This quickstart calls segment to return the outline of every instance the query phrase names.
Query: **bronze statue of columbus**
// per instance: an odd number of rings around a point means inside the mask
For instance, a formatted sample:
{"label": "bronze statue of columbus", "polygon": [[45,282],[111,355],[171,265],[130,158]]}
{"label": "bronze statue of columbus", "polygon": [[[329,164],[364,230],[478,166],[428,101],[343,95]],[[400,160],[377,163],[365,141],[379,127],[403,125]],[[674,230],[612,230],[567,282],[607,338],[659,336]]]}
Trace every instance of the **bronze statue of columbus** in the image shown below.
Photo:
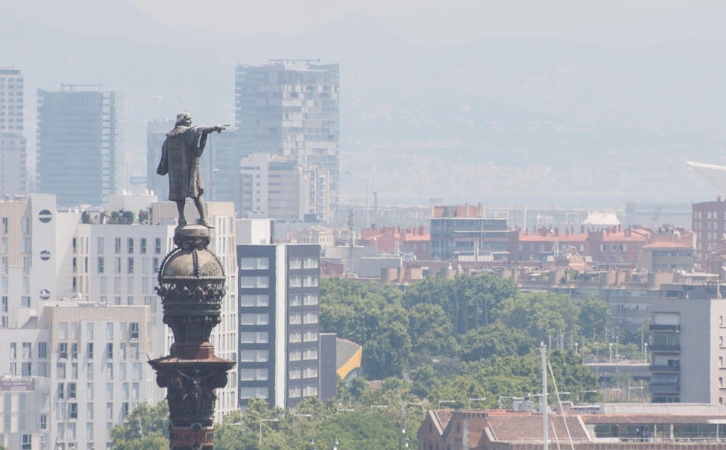
{"label": "bronze statue of columbus", "polygon": [[182,111],[177,116],[174,129],[167,133],[162,148],[161,160],[157,169],[157,175],[169,175],[169,200],[176,202],[179,216],[178,221],[180,227],[187,224],[184,212],[185,198],[192,198],[200,216],[200,224],[209,228],[214,228],[207,220],[201,200],[204,191],[199,170],[199,160],[204,150],[208,134],[216,131],[220,134],[227,126],[219,125],[212,127],[191,127],[192,119],[189,111]]}

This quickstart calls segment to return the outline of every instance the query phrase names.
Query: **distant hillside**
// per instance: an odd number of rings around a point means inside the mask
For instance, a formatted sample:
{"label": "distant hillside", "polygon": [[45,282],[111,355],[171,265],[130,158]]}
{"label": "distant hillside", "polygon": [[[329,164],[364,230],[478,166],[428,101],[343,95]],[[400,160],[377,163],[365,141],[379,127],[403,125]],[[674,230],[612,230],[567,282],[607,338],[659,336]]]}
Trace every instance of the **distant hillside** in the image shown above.
{"label": "distant hillside", "polygon": [[102,83],[105,87],[122,89],[125,94],[125,126],[131,172],[144,174],[146,121],[173,117],[182,107],[192,110],[197,123],[234,122],[234,66],[239,63],[261,63],[270,58],[316,58],[341,64],[341,158],[343,198],[363,198],[366,187],[379,193],[379,202],[410,201],[426,202],[433,195],[451,201],[483,201],[496,203],[567,204],[586,206],[621,206],[626,200],[685,201],[714,197],[713,189],[685,168],[685,160],[726,164],[725,140],[726,68],[724,44],[691,41],[631,50],[576,45],[555,39],[490,39],[462,46],[439,49],[413,47],[366,16],[350,15],[310,33],[290,35],[231,36],[160,25],[124,1],[115,3],[112,22],[105,6],[88,12],[91,18],[80,18],[59,9],[56,25],[47,18],[0,16],[0,66],[13,65],[22,69],[26,77],[26,118],[29,141],[34,142],[35,88],[56,89],[62,83]]}

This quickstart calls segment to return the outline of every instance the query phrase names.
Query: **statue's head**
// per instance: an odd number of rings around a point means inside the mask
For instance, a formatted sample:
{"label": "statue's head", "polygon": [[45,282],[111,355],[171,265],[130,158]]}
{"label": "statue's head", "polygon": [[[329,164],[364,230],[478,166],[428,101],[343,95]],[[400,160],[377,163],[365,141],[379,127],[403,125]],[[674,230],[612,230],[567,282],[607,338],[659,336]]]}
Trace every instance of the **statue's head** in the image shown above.
{"label": "statue's head", "polygon": [[191,114],[187,111],[182,111],[177,114],[176,122],[175,126],[190,126],[192,122]]}

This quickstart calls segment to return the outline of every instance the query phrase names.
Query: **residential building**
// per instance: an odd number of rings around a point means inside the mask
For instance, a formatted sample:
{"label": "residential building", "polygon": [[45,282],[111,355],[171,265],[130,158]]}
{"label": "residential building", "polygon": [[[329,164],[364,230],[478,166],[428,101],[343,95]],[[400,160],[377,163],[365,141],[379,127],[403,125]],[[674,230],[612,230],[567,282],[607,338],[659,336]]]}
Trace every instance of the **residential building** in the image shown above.
{"label": "residential building", "polygon": [[248,218],[267,218],[282,222],[302,222],[305,217],[309,184],[305,182],[306,177],[298,163],[292,158],[271,154],[253,153],[240,162],[241,191],[239,195],[240,201],[240,216]]}
{"label": "residential building", "polygon": [[330,386],[321,389],[319,323],[319,262],[320,246],[280,244],[276,245],[241,245],[237,247],[239,274],[239,406],[244,407],[251,398],[265,399],[273,407],[293,407],[307,397],[320,397],[322,392],[330,393]]}
{"label": "residential building", "polygon": [[[173,202],[153,202],[154,196],[111,196],[108,203],[127,211],[107,213],[99,210],[57,211],[54,195],[30,194],[28,198],[0,201],[0,373],[7,375],[0,381],[0,442],[8,448],[20,448],[27,443],[35,449],[56,441],[60,448],[105,448],[110,441],[110,431],[140,401],[159,401],[165,393],[153,383],[153,373],[144,361],[167,354],[172,338],[162,320],[162,307],[154,291],[157,270],[165,255],[171,250],[177,211]],[[227,286],[237,286],[233,204],[208,203],[207,211],[216,228],[210,246],[224,266]],[[237,360],[237,292],[229,287],[222,305],[222,323],[211,337],[219,357]],[[228,386],[217,391],[216,421],[238,408],[235,370]],[[186,217],[195,218],[196,209],[190,202]],[[113,338],[104,330],[113,327]]]}
{"label": "residential building", "polygon": [[431,237],[424,226],[422,226],[405,229],[398,227],[386,227],[367,229],[361,230],[360,243],[375,247],[378,253],[383,253],[399,255],[403,256],[406,260],[429,260],[431,257]]}
{"label": "residential building", "polygon": [[49,352],[50,372],[50,425],[49,442],[54,443],[54,448],[67,449],[107,448],[112,444],[111,429],[121,422],[140,404],[151,399],[153,391],[158,390],[154,382],[154,373],[146,362],[152,340],[148,334],[151,328],[150,309],[143,306],[108,306],[85,302],[66,301],[50,303],[45,307],[42,319],[44,328],[50,330]]}
{"label": "residential building", "polygon": [[651,371],[650,390],[653,402],[668,403],[675,402],[724,404],[726,400],[726,344],[724,340],[726,336],[726,301],[721,298],[720,285],[709,285],[700,290],[688,289],[673,292],[671,296],[651,305],[651,322],[650,326],[651,340],[649,344]]}
{"label": "residential building", "polygon": [[27,193],[27,163],[26,140],[23,134],[24,126],[24,78],[20,69],[12,68],[0,68],[0,199],[6,196],[23,195]]}
{"label": "residential building", "polygon": [[96,206],[105,205],[109,195],[116,193],[124,186],[125,156],[121,147],[121,133],[119,123],[121,104],[119,91],[103,91],[100,86],[70,85],[63,84],[60,91],[38,90],[37,175],[36,192],[56,194],[58,204],[67,207],[89,204]]}
{"label": "residential building", "polygon": [[714,273],[720,273],[722,260],[721,256],[723,243],[726,232],[726,202],[724,202],[722,197],[718,197],[716,201],[694,203],[692,207],[692,227],[693,231],[696,235],[696,260],[702,270]]}
{"label": "residential building", "polygon": [[508,230],[506,219],[497,219],[487,218],[483,206],[479,205],[449,206],[432,206],[430,233],[431,237],[431,258],[439,260],[448,260],[455,259],[462,255],[477,256],[484,253],[499,254],[506,255],[508,246]]}
{"label": "residential building", "polygon": [[[276,60],[264,65],[237,65],[235,73],[235,123],[238,135],[238,149],[241,157],[256,153],[267,153],[290,157],[299,164],[306,176],[309,186],[308,204],[305,211],[321,222],[331,222],[339,202],[339,72],[337,64],[315,64],[308,60]],[[236,180],[225,180],[224,183],[236,183]],[[236,207],[241,211],[241,204]]]}
{"label": "residential building", "polygon": [[236,219],[236,245],[261,245],[272,244],[275,232],[275,224],[273,220],[269,219]]}

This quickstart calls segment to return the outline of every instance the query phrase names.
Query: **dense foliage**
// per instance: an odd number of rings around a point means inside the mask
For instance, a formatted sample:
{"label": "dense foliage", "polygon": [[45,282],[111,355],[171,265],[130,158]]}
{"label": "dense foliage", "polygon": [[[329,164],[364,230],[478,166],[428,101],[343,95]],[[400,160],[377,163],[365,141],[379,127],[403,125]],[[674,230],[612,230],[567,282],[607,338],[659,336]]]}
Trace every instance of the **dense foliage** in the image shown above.
{"label": "dense foliage", "polygon": [[363,370],[367,379],[380,379],[409,373],[413,383],[412,389],[415,394],[435,402],[442,399],[464,406],[469,398],[488,398],[485,406],[495,406],[499,396],[524,396],[537,390],[540,383],[539,344],[543,342],[559,351],[550,351],[553,371],[566,377],[557,381],[563,390],[575,395],[597,388],[596,380],[582,364],[581,357],[574,354],[575,342],[584,347],[589,337],[606,328],[610,310],[605,303],[593,298],[583,300],[537,292],[520,292],[514,283],[489,274],[471,276],[459,276],[451,280],[433,277],[410,285],[403,291],[395,287],[346,279],[328,279],[321,282],[321,331],[334,333],[363,345]]}
{"label": "dense foliage", "polygon": [[169,412],[167,403],[164,401],[154,406],[144,403],[140,405],[128,415],[123,425],[116,425],[112,430],[111,434],[113,439],[112,450],[154,450],[169,449]]}

